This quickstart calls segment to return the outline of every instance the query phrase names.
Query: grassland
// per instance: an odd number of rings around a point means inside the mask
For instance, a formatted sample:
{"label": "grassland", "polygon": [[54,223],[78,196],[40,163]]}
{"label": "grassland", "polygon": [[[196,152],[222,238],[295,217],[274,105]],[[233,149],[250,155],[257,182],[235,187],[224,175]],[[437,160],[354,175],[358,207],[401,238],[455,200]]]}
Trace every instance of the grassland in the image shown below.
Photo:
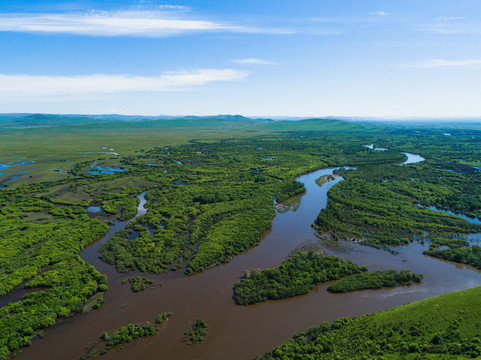
{"label": "grassland", "polygon": [[[345,131],[349,132],[360,131],[380,131],[377,127],[370,125],[351,124],[339,121],[318,119],[301,122],[276,122],[265,120],[254,121],[244,118],[233,118],[212,117],[210,118],[187,118],[163,120],[150,120],[139,122],[111,121],[107,122],[92,122],[80,123],[57,120],[58,126],[49,121],[43,126],[41,122],[35,126],[2,127],[0,134],[1,151],[0,158],[10,159],[24,157],[38,162],[28,167],[30,172],[13,181],[7,182],[8,186],[24,182],[53,181],[65,178],[70,172],[71,165],[76,162],[99,160],[109,166],[118,166],[122,156],[131,156],[148,149],[161,146],[174,146],[188,143],[194,140],[205,142],[214,142],[220,139],[233,138],[246,138],[254,136],[293,131],[317,131],[330,132]],[[17,174],[19,168],[10,168],[4,178]],[[53,171],[55,169],[64,170],[64,174]],[[112,151],[121,155],[106,154]],[[131,146],[134,138],[135,146]]]}

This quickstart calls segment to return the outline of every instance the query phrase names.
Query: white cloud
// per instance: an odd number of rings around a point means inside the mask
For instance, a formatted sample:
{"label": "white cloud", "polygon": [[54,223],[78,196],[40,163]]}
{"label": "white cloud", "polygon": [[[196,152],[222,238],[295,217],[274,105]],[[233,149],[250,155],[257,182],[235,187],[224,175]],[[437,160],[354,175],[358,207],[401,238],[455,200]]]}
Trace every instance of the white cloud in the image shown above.
{"label": "white cloud", "polygon": [[239,59],[231,60],[234,62],[241,65],[278,65],[278,63],[256,58],[248,58],[244,59]]}
{"label": "white cloud", "polygon": [[177,10],[188,11],[192,8],[186,6],[176,5],[158,5],[158,8],[160,9],[173,10]]}
{"label": "white cloud", "polygon": [[458,21],[444,20],[441,22],[419,26],[418,29],[429,32],[430,33],[446,35],[467,34],[481,34],[481,27],[479,23],[467,23],[458,19]]}
{"label": "white cloud", "polygon": [[379,11],[375,12],[371,12],[370,14],[372,15],[385,16],[389,15],[389,12],[382,11]]}
{"label": "white cloud", "polygon": [[429,68],[450,67],[461,67],[476,66],[481,65],[481,59],[475,59],[455,60],[433,59],[425,61],[411,64],[404,65],[406,67],[421,68]]}
{"label": "white cloud", "polygon": [[437,20],[446,21],[453,21],[462,20],[466,19],[464,17],[448,16],[440,16],[442,17],[437,17]]}
{"label": "white cloud", "polygon": [[136,11],[106,12],[93,11],[86,13],[78,14],[74,13],[62,14],[6,14],[0,15],[0,32],[31,32],[53,34],[68,34],[94,36],[136,36],[159,37],[191,32],[225,32],[286,34],[291,32],[280,29],[265,29],[226,24],[214,21],[200,20],[189,18],[181,18],[176,12],[160,11]]}
{"label": "white cloud", "polygon": [[131,11],[127,12],[108,13],[100,12],[92,12],[85,14],[35,14],[1,15],[0,20],[0,31],[54,33],[64,33],[80,35],[101,36],[119,36],[126,35],[149,36],[162,36],[175,34],[188,31],[217,31],[227,27],[219,23],[209,21],[189,20],[171,18],[159,12]]}
{"label": "white cloud", "polygon": [[433,27],[428,30],[431,33],[448,35],[451,34],[480,34],[481,30],[471,27]]}
{"label": "white cloud", "polygon": [[168,72],[156,77],[152,77],[121,75],[105,75],[101,74],[72,76],[43,76],[21,75],[0,75],[0,92],[1,96],[16,97],[28,96],[38,97],[55,95],[56,96],[86,95],[143,92],[158,92],[173,91],[214,82],[236,81],[244,79],[249,73],[232,69],[201,69],[196,71]]}

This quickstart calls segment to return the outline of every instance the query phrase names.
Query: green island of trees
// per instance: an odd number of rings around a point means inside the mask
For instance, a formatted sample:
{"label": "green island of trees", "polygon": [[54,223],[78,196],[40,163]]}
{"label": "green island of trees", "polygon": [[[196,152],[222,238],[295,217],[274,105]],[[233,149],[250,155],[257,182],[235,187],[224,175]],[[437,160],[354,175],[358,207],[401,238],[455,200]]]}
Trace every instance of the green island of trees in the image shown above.
{"label": "green island of trees", "polygon": [[332,175],[328,174],[329,175],[324,175],[315,180],[316,184],[319,186],[321,186],[326,183],[335,179],[336,178]]}
{"label": "green island of trees", "polygon": [[165,321],[171,316],[173,315],[173,313],[169,311],[170,312],[167,312],[160,314],[159,315],[155,320],[156,325],[157,324],[161,324]]}
{"label": "green island of trees", "polygon": [[364,266],[356,265],[349,261],[347,262],[337,257],[320,255],[311,250],[306,253],[299,252],[289,257],[285,260],[276,268],[270,269],[266,269],[260,272],[253,270],[249,272],[246,271],[245,277],[234,284],[234,300],[239,305],[249,305],[270,300],[278,300],[305,294],[307,293],[318,284],[343,277],[348,275],[360,273],[368,269]]}
{"label": "green island of trees", "polygon": [[414,282],[418,283],[422,281],[424,275],[414,273],[404,270],[398,272],[394,270],[388,270],[384,271],[376,271],[368,272],[347,276],[333,284],[330,285],[327,290],[334,293],[343,293],[367,289],[379,289],[385,287],[394,287],[403,284]]}
{"label": "green island of trees", "polygon": [[107,351],[111,349],[119,346],[133,341],[139,338],[154,335],[157,330],[155,326],[148,322],[142,325],[140,324],[129,324],[120,328],[112,334],[110,336],[107,332],[103,332],[102,339],[107,342],[104,348],[101,353],[105,353]]}
{"label": "green island of trees", "polygon": [[[79,359],[95,359],[98,354],[103,355],[113,348],[120,349],[124,345],[140,338],[154,335],[158,329],[157,327],[147,322],[143,324],[129,324],[121,327],[110,335],[107,331],[104,331],[95,345],[82,357]],[[174,313],[170,312],[166,312],[159,315],[155,320],[155,324],[160,325],[166,321]]]}
{"label": "green island of trees", "polygon": [[352,319],[342,318],[330,323],[324,323],[297,335],[283,344],[257,358],[262,360],[307,359],[375,359],[379,360],[396,359],[458,359],[479,358],[481,354],[481,326],[479,320],[481,316],[481,286],[443,295],[404,305],[381,312]]}
{"label": "green island of trees", "polygon": [[202,319],[198,318],[196,321],[187,332],[184,333],[184,340],[190,345],[194,345],[204,340],[204,339],[207,334],[208,330],[208,326],[206,322]]}
{"label": "green island of trees", "polygon": [[469,265],[481,270],[481,246],[477,245],[474,245],[470,247],[453,248],[449,249],[441,249],[425,250],[423,253],[427,255],[445,260],[453,261],[459,263]]}
{"label": "green island of trees", "polygon": [[147,284],[148,285],[153,285],[154,283],[153,281],[147,278],[139,276],[135,277],[133,277],[127,278],[122,281],[123,284],[127,284],[127,282],[131,284],[131,288],[132,292],[140,292],[145,290]]}

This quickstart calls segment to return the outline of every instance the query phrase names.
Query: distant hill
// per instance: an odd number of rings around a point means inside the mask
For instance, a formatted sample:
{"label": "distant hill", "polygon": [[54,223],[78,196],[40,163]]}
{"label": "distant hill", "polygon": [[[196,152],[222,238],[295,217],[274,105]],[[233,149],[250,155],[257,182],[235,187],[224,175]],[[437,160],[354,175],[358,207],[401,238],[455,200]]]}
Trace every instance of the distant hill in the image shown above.
{"label": "distant hill", "polygon": [[[366,131],[378,130],[382,128],[415,129],[426,128],[449,129],[466,129],[481,130],[481,118],[451,119],[392,119],[348,117],[302,118],[277,117],[273,118],[254,118],[237,115],[224,114],[209,116],[174,116],[164,115],[154,116],[107,114],[92,115],[72,114],[41,114],[19,113],[5,113],[0,115],[0,124],[3,128],[34,127],[73,125],[119,122],[124,123],[152,123],[148,126],[172,128],[176,126],[185,127],[191,126],[196,127],[208,126],[220,124],[216,121],[238,122],[251,125],[260,124],[256,129],[263,130],[286,131],[355,131],[359,130]],[[156,121],[163,121],[161,123],[154,125]],[[236,124],[236,128],[241,124]],[[200,121],[195,123],[192,121]]]}
{"label": "distant hill", "polygon": [[[10,114],[0,114],[0,125],[11,127],[32,127],[87,124],[98,123],[121,122],[145,122],[162,121],[168,128],[173,125],[168,121],[175,121],[178,125],[189,124],[193,124],[191,121],[198,121],[205,124],[208,121],[237,121],[258,122],[269,121],[264,119],[252,119],[239,115],[221,115],[201,117],[197,116],[153,116],[131,115],[80,115],[68,114],[64,115],[48,114],[29,114],[14,113]],[[200,124],[195,124],[197,126]]]}
{"label": "distant hill", "polygon": [[258,118],[251,118],[238,115],[192,116],[173,117],[165,116],[110,115],[82,115],[28,114],[0,114],[0,125],[3,130],[25,128],[75,126],[81,128],[94,128],[103,129],[108,128],[117,129],[121,128],[136,129],[160,128],[167,129],[231,130],[268,131],[322,131],[326,132],[337,131],[373,131],[383,129],[373,124],[369,124],[350,122],[333,119],[278,120]]}
{"label": "distant hill", "polygon": [[98,120],[91,118],[87,117],[67,116],[63,115],[41,114],[28,114],[24,115],[12,114],[6,114],[0,117],[0,125],[12,127],[27,127],[50,126],[93,123],[98,122]]}
{"label": "distant hill", "polygon": [[380,127],[370,124],[354,123],[345,121],[330,119],[310,119],[294,121],[275,121],[259,124],[257,128],[263,128],[271,130],[286,131],[325,131],[329,132],[334,131],[369,131],[382,129]]}

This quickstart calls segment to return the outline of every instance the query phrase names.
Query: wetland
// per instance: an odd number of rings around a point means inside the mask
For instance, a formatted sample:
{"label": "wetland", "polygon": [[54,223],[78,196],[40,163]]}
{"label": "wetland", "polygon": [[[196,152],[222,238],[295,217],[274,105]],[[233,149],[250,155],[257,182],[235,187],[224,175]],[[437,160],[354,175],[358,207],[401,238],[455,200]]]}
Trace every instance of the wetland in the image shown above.
{"label": "wetland", "polygon": [[[3,188],[0,208],[3,223],[22,237],[28,227],[55,231],[83,223],[91,225],[91,238],[68,250],[62,259],[42,250],[56,247],[41,240],[15,250],[27,259],[33,251],[35,262],[2,262],[3,279],[11,279],[5,269],[17,274],[36,263],[36,270],[14,279],[1,300],[2,319],[23,307],[34,315],[41,297],[56,299],[67,287],[60,280],[60,276],[75,278],[87,270],[91,287],[89,291],[73,290],[82,305],[92,296],[101,296],[104,302],[95,310],[80,314],[67,298],[55,312],[54,321],[32,329],[30,337],[37,331],[48,328],[26,348],[7,341],[8,351],[22,350],[14,358],[25,359],[79,358],[95,345],[103,332],[113,333],[127,324],[145,323],[168,311],[174,314],[165,325],[153,335],[128,344],[120,351],[109,351],[102,358],[122,359],[156,357],[183,359],[250,359],[278,345],[295,334],[323,322],[385,310],[399,305],[481,285],[480,271],[468,265],[437,259],[422,252],[431,248],[465,248],[473,243],[470,234],[481,233],[479,224],[467,221],[479,215],[480,201],[477,186],[480,180],[477,172],[450,173],[442,170],[450,162],[466,158],[454,141],[446,147],[446,136],[435,132],[419,141],[415,132],[380,132],[374,128],[360,133],[319,131],[315,128],[328,125],[311,122],[312,132],[275,132],[262,128],[253,136],[225,139],[216,135],[213,140],[196,140],[186,144],[128,150],[117,144],[110,146],[123,155],[113,158],[84,154],[74,162],[75,177],[57,172],[43,173],[35,168],[42,159],[31,165],[34,178],[45,177],[41,187],[31,180],[16,179],[16,185]],[[314,285],[302,295],[245,306],[238,306],[233,299],[233,286],[248,271],[278,267],[285,259],[307,249],[354,263],[371,271],[386,270],[407,271],[424,276],[422,282],[398,287],[339,294],[326,291],[333,281]],[[194,319],[203,319],[208,326],[208,337],[191,347],[181,340]],[[121,283],[135,276],[163,286],[148,286],[136,293]],[[476,144],[467,140],[476,134],[466,134],[466,146],[472,146],[471,161],[477,161]],[[129,169],[90,174],[93,160],[97,169]],[[385,151],[377,151],[362,144],[380,144]],[[63,158],[57,158],[56,168],[61,169]],[[74,262],[80,267],[63,268]],[[16,221],[6,220],[16,213]]]}

